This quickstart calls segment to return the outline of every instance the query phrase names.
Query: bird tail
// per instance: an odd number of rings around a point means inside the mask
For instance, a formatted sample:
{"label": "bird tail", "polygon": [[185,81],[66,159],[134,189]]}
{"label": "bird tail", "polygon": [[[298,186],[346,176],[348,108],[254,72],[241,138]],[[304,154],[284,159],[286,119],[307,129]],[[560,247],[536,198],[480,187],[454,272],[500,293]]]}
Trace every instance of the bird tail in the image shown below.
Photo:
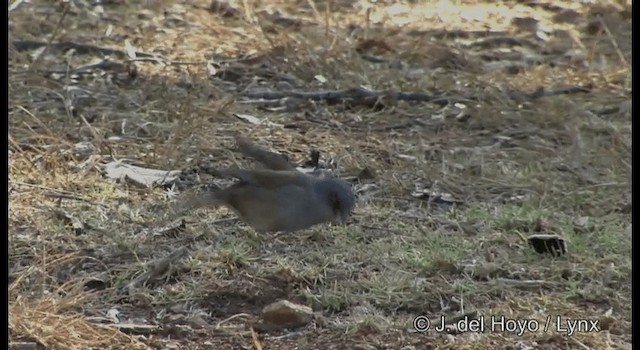
{"label": "bird tail", "polygon": [[219,192],[209,191],[201,194],[192,195],[188,198],[177,203],[176,207],[177,211],[182,212],[189,210],[194,210],[202,207],[209,206],[216,206],[222,204],[224,200]]}

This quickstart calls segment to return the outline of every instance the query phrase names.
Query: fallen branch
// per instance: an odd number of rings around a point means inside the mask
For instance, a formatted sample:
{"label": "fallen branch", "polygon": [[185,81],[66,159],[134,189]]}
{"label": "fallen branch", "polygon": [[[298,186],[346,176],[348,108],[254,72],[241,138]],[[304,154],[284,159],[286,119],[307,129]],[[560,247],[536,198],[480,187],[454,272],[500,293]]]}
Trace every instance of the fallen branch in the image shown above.
{"label": "fallen branch", "polygon": [[[48,50],[58,50],[62,51],[71,50],[75,50],[77,54],[83,55],[88,54],[112,55],[122,59],[129,57],[125,50],[109,49],[87,44],[80,44],[68,41],[64,42],[52,43],[48,46]],[[27,40],[18,40],[13,41],[13,45],[17,51],[21,51],[32,50],[47,46],[46,42]],[[158,58],[158,56],[154,54],[136,51],[135,53],[136,57]]]}
{"label": "fallen branch", "polygon": [[109,209],[108,205],[100,202],[96,202],[83,197],[78,195],[67,193],[62,193],[48,192],[43,194],[45,197],[54,198],[60,199],[60,200],[64,199],[80,201],[86,203],[93,205],[100,206],[104,208]]}
{"label": "fallen branch", "polygon": [[[405,92],[383,91],[368,90],[360,88],[350,88],[352,89],[310,92],[282,91],[247,92],[242,95],[248,98],[268,100],[276,100],[288,98],[296,98],[317,101],[325,100],[330,104],[334,104],[346,100],[353,100],[374,99],[388,97],[397,100],[413,102],[426,102],[435,103],[439,105],[446,105],[459,102],[484,100],[485,98],[478,96],[446,96],[417,92]],[[591,92],[592,86],[571,86],[562,88],[548,88],[540,87],[532,92],[525,92],[517,90],[511,90],[507,92],[507,96],[512,99],[536,99],[556,95],[583,93]]]}
{"label": "fallen branch", "polygon": [[91,63],[67,70],[49,70],[48,73],[69,74],[90,74],[97,70],[111,71],[118,72],[128,72],[135,68],[119,62],[104,59],[97,62]]}
{"label": "fallen branch", "polygon": [[557,285],[557,283],[543,280],[518,280],[503,278],[498,278],[497,281],[504,284],[525,289],[536,288],[547,287],[551,287]]}
{"label": "fallen branch", "polygon": [[581,93],[590,93],[593,87],[590,84],[585,86],[574,86],[559,88],[549,88],[541,87],[537,88],[534,92],[529,93],[516,90],[509,91],[508,96],[513,99],[518,98],[522,98],[534,100],[543,97],[547,97],[557,95],[561,95]]}
{"label": "fallen branch", "polygon": [[[70,71],[52,70],[49,73],[68,73],[77,74],[88,73],[93,70],[100,69],[107,71],[125,71],[129,69],[126,63],[139,62],[149,62],[157,64],[174,65],[206,65],[206,61],[171,61],[163,57],[156,54],[138,51],[134,51],[135,58],[130,58],[126,50],[105,48],[87,44],[80,44],[66,41],[66,42],[52,43],[47,50],[55,49],[54,50],[64,51],[74,49],[77,54],[84,55],[90,54],[108,56],[113,56],[119,59],[125,60],[126,64],[106,59],[99,62],[92,63],[78,67]],[[13,42],[14,48],[18,51],[25,51],[38,49],[47,45],[47,43],[43,42],[27,40],[18,40]]]}
{"label": "fallen branch", "polygon": [[[332,91],[308,92],[284,91],[248,92],[243,95],[251,98],[260,98],[270,100],[274,100],[289,97],[314,100],[314,101],[325,100],[335,100],[351,98],[378,98],[390,93],[386,91],[376,91],[359,88],[353,88],[349,89]],[[423,93],[415,93],[399,92],[397,95],[399,100],[427,102],[433,100],[433,96]]]}

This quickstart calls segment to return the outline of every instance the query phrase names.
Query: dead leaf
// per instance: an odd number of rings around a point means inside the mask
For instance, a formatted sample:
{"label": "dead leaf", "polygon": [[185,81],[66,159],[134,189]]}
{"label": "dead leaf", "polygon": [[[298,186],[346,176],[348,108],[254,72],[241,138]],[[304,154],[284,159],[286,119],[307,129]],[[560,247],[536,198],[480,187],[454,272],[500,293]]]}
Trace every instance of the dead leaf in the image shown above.
{"label": "dead leaf", "polygon": [[209,76],[217,76],[215,75],[219,72],[218,71],[215,66],[214,66],[212,62],[208,61],[207,62],[206,67],[209,74]]}
{"label": "dead leaf", "polygon": [[322,75],[315,75],[314,78],[315,79],[321,83],[324,84],[328,82],[327,78]]}
{"label": "dead leaf", "polygon": [[121,161],[113,161],[105,165],[105,173],[108,178],[114,180],[121,180],[126,179],[132,181],[136,184],[144,186],[163,185],[169,184],[175,181],[182,172],[179,170],[173,170],[169,171],[145,168],[122,163]]}
{"label": "dead leaf", "polygon": [[137,57],[136,53],[136,49],[133,47],[128,39],[125,39],[124,43],[124,47],[127,54],[130,59],[134,59]]}
{"label": "dead leaf", "polygon": [[106,318],[112,322],[112,323],[116,324],[120,323],[120,318],[119,320],[120,314],[120,313],[117,309],[113,308],[112,308],[108,310],[106,314]]}

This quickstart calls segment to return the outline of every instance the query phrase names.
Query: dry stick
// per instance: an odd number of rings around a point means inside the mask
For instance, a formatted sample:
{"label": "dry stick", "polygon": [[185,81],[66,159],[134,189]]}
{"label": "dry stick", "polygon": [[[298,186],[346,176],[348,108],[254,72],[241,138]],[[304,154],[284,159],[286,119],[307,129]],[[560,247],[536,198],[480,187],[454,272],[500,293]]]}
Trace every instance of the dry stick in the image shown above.
{"label": "dry stick", "polygon": [[251,334],[255,349],[258,350],[262,350],[263,348],[258,338],[258,336],[254,329],[252,328],[250,328],[251,332]]}
{"label": "dry stick", "polygon": [[53,188],[40,185],[31,184],[17,181],[9,181],[10,183],[15,185],[29,187],[52,191],[59,192],[65,192],[68,194],[72,194],[72,192],[68,192],[56,189]]}
{"label": "dry stick", "polygon": [[262,34],[269,43],[272,50],[274,50],[277,46],[275,42],[270,38],[265,29],[261,19],[258,17],[256,17],[256,21],[259,27]]}
{"label": "dry stick", "polygon": [[322,17],[319,12],[313,0],[307,0],[307,2],[309,6],[312,10],[317,21],[320,21]]}
{"label": "dry stick", "polygon": [[544,280],[516,280],[504,278],[497,278],[496,280],[501,283],[512,286],[516,287],[527,288],[533,288],[546,286],[547,287],[551,287],[557,285],[557,283]]}
{"label": "dry stick", "polygon": [[231,316],[217,323],[218,324],[214,327],[217,329],[221,327],[222,325],[223,324],[232,320],[236,318],[242,317],[247,318],[251,317],[251,315],[247,313],[240,313]]}
{"label": "dry stick", "polygon": [[[242,93],[243,97],[268,100],[281,100],[287,97],[318,101],[324,100],[328,103],[335,103],[339,101],[347,99],[360,100],[365,100],[369,98],[381,98],[388,94],[388,92],[382,91],[375,91],[358,88],[353,88],[342,90],[331,90],[307,92],[291,91],[273,91],[251,92],[248,86]],[[433,103],[444,106],[451,103],[458,102],[476,101],[481,98],[477,96],[441,96],[418,92],[397,92],[392,95],[398,100],[416,102],[424,102]],[[581,93],[587,93],[591,91],[591,86],[572,86],[563,88],[547,88],[541,87],[533,92],[524,92],[516,90],[508,92],[508,96],[513,99],[520,98],[534,100],[543,97],[558,95]]]}
{"label": "dry stick", "polygon": [[590,348],[578,340],[573,337],[568,337],[572,340],[583,349],[588,350],[590,350]]}
{"label": "dry stick", "polygon": [[24,151],[22,147],[15,141],[11,135],[11,134],[8,135],[8,139],[10,146],[16,147],[15,148],[19,153],[23,153]]}
{"label": "dry stick", "polygon": [[[127,53],[122,50],[117,49],[105,48],[88,44],[80,44],[69,41],[62,41],[64,42],[51,43],[48,47],[50,49],[67,50],[75,50],[76,54],[80,55],[91,54],[101,54],[107,56],[114,56],[120,58],[128,58]],[[14,40],[12,43],[16,51],[33,50],[42,47],[46,47],[47,43],[29,40]],[[150,53],[138,51],[135,51],[136,56],[141,59],[146,58],[153,60],[155,59],[158,63],[166,61],[166,59],[160,56]]]}
{"label": "dry stick", "polygon": [[[291,97],[305,99],[310,99],[315,101],[324,100],[333,100],[349,98],[372,98],[383,97],[386,93],[383,91],[373,91],[360,88],[350,88],[352,89],[338,90],[333,90],[309,92],[285,91],[246,92],[243,96],[251,98],[259,98],[269,100],[278,99],[282,99],[286,97]],[[429,102],[439,97],[423,93],[397,92],[399,100],[416,101]]]}
{"label": "dry stick", "polygon": [[92,201],[88,199],[84,198],[80,196],[66,193],[55,193],[49,192],[44,194],[45,197],[55,198],[62,199],[67,199],[81,201],[90,204],[100,206],[104,208],[109,209],[109,205],[99,202]]}
{"label": "dry stick", "polygon": [[57,35],[62,25],[64,19],[69,11],[71,5],[70,2],[66,4],[62,14],[51,35],[44,50],[35,59],[30,66],[30,71],[34,66],[37,67],[41,59],[47,52],[52,43],[53,40]]}
{"label": "dry stick", "polygon": [[[15,108],[17,108],[21,110],[31,117],[45,130],[50,134],[54,134],[53,133],[48,127],[45,123],[44,123],[37,117],[31,112],[24,107],[20,105]],[[59,93],[58,95],[61,97],[62,97]],[[34,132],[31,130],[30,130],[30,131]]]}
{"label": "dry stick", "polygon": [[242,3],[244,11],[245,19],[248,21],[246,22],[252,23],[253,18],[252,13],[250,6],[249,1],[245,0],[243,0]]}
{"label": "dry stick", "polygon": [[[330,20],[330,6],[331,2],[327,1],[325,4],[325,47],[326,47],[330,50],[332,49],[335,42],[329,45]],[[326,55],[322,55],[325,59],[325,65],[326,63]],[[313,0],[309,0],[310,3],[313,3]],[[315,9],[317,13],[317,9],[313,8]]]}
{"label": "dry stick", "polygon": [[8,8],[8,12],[11,12],[20,6],[20,4],[25,0],[15,0]]}
{"label": "dry stick", "polygon": [[153,263],[150,270],[142,274],[133,280],[124,287],[124,289],[130,290],[140,285],[145,283],[161,274],[169,267],[171,263],[175,262],[188,252],[187,251],[186,247],[181,247],[171,253],[166,257]]}
{"label": "dry stick", "polygon": [[14,185],[34,188],[51,191],[44,194],[47,197],[67,199],[82,201],[91,204],[101,206],[109,210],[109,205],[99,202],[95,202],[76,194],[66,191],[56,189],[44,186],[37,185],[21,182],[13,181],[9,182]]}
{"label": "dry stick", "polygon": [[119,324],[107,325],[107,327],[116,328],[121,330],[125,330],[138,333],[146,334],[152,331],[160,329],[161,327],[157,325],[136,324],[130,323],[117,323]]}
{"label": "dry stick", "polygon": [[603,27],[604,30],[608,37],[608,38],[616,51],[622,63],[627,66],[629,65],[625,58],[617,42],[606,24],[602,18],[602,16],[599,16],[599,21]]}

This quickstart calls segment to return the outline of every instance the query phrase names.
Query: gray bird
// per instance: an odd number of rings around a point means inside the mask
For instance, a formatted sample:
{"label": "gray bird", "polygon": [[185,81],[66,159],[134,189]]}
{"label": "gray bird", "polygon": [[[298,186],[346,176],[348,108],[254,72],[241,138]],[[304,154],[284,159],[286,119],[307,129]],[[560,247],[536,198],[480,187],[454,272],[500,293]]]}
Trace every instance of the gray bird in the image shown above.
{"label": "gray bird", "polygon": [[235,211],[242,220],[258,231],[280,231],[291,232],[308,228],[315,225],[332,221],[345,223],[355,205],[355,197],[350,185],[344,181],[327,175],[321,176],[307,175],[296,170],[283,156],[265,150],[252,144],[239,136],[236,140],[242,153],[262,163],[268,169],[255,169],[249,170],[233,168],[209,171],[215,176],[235,178],[241,180],[227,188],[196,197],[187,202],[185,208],[192,208],[210,205],[224,205]]}

